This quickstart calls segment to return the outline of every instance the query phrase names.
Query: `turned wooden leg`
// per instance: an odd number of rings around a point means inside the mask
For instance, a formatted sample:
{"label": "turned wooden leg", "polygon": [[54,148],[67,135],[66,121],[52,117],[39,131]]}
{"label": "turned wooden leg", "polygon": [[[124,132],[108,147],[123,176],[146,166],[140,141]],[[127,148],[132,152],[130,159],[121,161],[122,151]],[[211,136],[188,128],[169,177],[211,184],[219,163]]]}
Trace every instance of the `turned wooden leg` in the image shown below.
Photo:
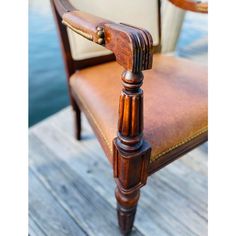
{"label": "turned wooden leg", "polygon": [[131,232],[133,225],[137,206],[140,194],[140,188],[146,184],[147,176],[147,168],[150,158],[151,149],[149,144],[144,141],[141,148],[134,152],[126,152],[120,148],[119,139],[115,138],[113,142],[113,148],[114,152],[113,161],[113,171],[117,186],[115,191],[115,195],[117,200],[117,207],[118,221],[121,232],[125,235]]}
{"label": "turned wooden leg", "polygon": [[82,139],[81,138],[81,112],[79,108],[79,107],[73,99],[72,105],[74,113],[74,118],[75,134],[75,138],[78,140]]}
{"label": "turned wooden leg", "polygon": [[[121,91],[119,107],[119,115],[117,136],[113,141],[113,172],[117,187],[115,193],[117,201],[117,206],[118,220],[121,232],[126,235],[131,232],[133,225],[137,206],[140,194],[140,188],[146,184],[148,173],[148,166],[150,161],[151,147],[143,138],[143,92],[141,88],[143,79],[143,75],[139,68],[135,68],[134,71],[126,70],[122,73],[122,79],[124,88]],[[140,50],[140,52],[144,52],[144,50]]]}
{"label": "turned wooden leg", "polygon": [[118,186],[115,191],[115,195],[117,200],[117,213],[118,221],[121,233],[124,235],[130,234],[129,233],[133,230],[132,229],[134,222],[137,206],[140,194],[140,190],[130,193],[123,193],[119,190]]}

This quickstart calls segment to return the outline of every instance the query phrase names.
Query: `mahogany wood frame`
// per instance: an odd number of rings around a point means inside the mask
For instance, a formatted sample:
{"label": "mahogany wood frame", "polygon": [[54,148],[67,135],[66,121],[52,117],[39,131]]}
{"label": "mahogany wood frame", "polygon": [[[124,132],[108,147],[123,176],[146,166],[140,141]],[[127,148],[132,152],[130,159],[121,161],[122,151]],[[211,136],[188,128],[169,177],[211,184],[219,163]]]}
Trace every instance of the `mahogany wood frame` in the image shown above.
{"label": "mahogany wood frame", "polygon": [[[175,152],[158,159],[156,162],[149,166],[151,150],[151,146],[143,139],[143,92],[141,88],[143,79],[143,75],[142,70],[152,69],[152,58],[154,52],[160,51],[161,46],[153,47],[152,37],[146,30],[125,24],[120,24],[85,13],[76,9],[66,0],[50,0],[59,35],[60,37],[66,73],[68,81],[71,76],[76,70],[102,63],[115,60],[125,69],[121,76],[123,87],[120,97],[119,114],[117,137],[113,141],[113,171],[115,180],[117,184],[115,194],[117,201],[117,212],[120,229],[123,234],[128,234],[132,229],[136,210],[140,194],[140,188],[146,184],[147,177],[179,157],[206,140],[204,135],[198,137],[198,139],[191,142],[176,149]],[[90,40],[105,47],[113,52],[113,54],[104,56],[77,61],[72,58],[66,26],[89,40]],[[81,127],[80,108],[84,109],[80,102],[76,102],[68,85],[71,103],[75,114],[76,138],[80,140]],[[193,4],[188,5],[189,0],[169,0],[174,4],[183,8],[196,11],[207,12],[205,8],[194,8]],[[161,28],[160,7],[158,8],[159,26],[159,42],[161,42]]]}
{"label": "mahogany wood frame", "polygon": [[208,13],[208,2],[204,2],[203,0],[203,2],[200,0],[201,1],[187,0],[169,0],[170,2],[176,6],[181,8],[185,10],[194,11],[192,12]]}

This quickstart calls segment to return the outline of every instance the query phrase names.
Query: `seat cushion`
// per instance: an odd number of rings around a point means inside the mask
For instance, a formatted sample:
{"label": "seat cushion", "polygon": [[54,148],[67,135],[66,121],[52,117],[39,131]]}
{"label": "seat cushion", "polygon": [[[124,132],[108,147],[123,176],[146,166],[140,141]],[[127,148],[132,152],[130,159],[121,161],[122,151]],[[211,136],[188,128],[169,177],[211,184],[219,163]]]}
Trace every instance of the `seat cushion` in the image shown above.
{"label": "seat cushion", "polygon": [[[184,59],[161,55],[154,55],[153,69],[144,72],[144,82],[142,88],[144,92],[144,139],[149,142],[152,148],[151,157],[151,162],[159,158],[169,152],[207,132],[207,72],[206,68]],[[122,88],[121,75],[123,68],[119,66],[116,62],[111,62],[78,71],[71,77],[70,84],[73,95],[83,109],[95,131],[95,132],[109,159],[112,163],[112,141],[116,136],[117,130],[118,114],[119,96]]]}

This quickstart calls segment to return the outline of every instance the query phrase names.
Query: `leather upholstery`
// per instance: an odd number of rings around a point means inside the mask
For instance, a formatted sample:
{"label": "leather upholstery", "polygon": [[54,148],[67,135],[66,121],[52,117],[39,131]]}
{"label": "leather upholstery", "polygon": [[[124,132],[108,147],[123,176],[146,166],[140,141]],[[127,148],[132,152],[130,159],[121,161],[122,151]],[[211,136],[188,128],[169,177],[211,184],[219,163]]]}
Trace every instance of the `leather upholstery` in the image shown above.
{"label": "leather upholstery", "polygon": [[[144,28],[152,34],[154,45],[158,45],[158,18],[157,13],[158,9],[157,4],[158,0],[148,0],[148,5],[146,0],[122,0],[118,1],[104,0],[70,0],[70,3],[76,8],[82,11],[113,21],[117,23],[125,23]],[[94,57],[99,56],[111,54],[111,51],[108,50],[85,39],[81,36],[68,29],[68,34],[70,42],[72,56],[74,60],[80,60]]]}
{"label": "leather upholstery", "polygon": [[[151,161],[158,159],[168,152],[173,150],[207,132],[207,72],[206,68],[195,64],[187,60],[161,55],[154,55],[153,69],[144,72],[144,83],[142,87],[144,91],[144,138],[151,144],[152,148]],[[72,94],[83,108],[99,139],[103,147],[111,162],[112,162],[112,140],[116,137],[118,116],[118,111],[119,97],[122,87],[120,76],[123,69],[115,62],[108,63],[88,68],[75,73],[70,80],[70,85],[72,90]]]}

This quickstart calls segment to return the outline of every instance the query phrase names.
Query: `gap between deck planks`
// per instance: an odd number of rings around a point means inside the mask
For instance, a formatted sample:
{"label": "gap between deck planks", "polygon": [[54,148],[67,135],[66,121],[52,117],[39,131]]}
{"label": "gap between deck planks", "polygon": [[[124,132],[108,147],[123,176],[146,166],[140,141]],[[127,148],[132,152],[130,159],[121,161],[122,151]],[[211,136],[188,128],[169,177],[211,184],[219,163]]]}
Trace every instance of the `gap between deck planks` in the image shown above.
{"label": "gap between deck planks", "polygon": [[[37,235],[120,235],[117,225],[114,191],[115,185],[112,173],[112,169],[84,116],[83,117],[83,126],[82,139],[79,143],[73,137],[73,125],[71,108],[69,107],[32,127],[29,132],[29,210],[29,232],[30,236]],[[207,235],[207,144],[204,144],[150,177],[146,186],[142,189],[141,197],[136,217],[134,235],[163,236],[171,235],[176,236]]]}

